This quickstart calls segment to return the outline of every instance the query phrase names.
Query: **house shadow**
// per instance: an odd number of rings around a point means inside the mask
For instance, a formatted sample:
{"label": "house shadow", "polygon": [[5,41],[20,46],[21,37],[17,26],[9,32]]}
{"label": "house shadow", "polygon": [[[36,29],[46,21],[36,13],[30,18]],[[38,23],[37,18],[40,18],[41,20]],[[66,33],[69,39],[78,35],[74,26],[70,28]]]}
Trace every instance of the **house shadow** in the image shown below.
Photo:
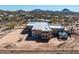
{"label": "house shadow", "polygon": [[49,39],[41,39],[41,37],[35,37],[28,35],[28,37],[24,40],[27,41],[36,41],[38,43],[48,43],[49,41]]}
{"label": "house shadow", "polygon": [[25,35],[23,34],[28,34],[30,32],[26,29],[28,28],[24,28],[24,30],[19,34]]}
{"label": "house shadow", "polygon": [[27,28],[23,28],[25,29],[19,34],[26,35],[24,34],[28,34],[28,35],[25,40],[26,41],[34,41],[42,43],[48,43],[49,41],[49,39],[43,39],[40,37],[32,36],[32,34],[31,30],[28,30]]}

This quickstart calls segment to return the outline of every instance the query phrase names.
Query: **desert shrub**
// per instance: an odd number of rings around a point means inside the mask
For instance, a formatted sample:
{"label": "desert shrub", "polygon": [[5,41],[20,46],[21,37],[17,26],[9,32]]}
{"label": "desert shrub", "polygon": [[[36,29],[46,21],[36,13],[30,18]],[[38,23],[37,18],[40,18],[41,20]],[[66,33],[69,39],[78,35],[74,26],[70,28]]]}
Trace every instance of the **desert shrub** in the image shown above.
{"label": "desert shrub", "polygon": [[16,25],[16,23],[14,22],[10,22],[12,23],[7,23],[5,26],[7,27],[5,28],[6,30],[13,29]]}
{"label": "desert shrub", "polygon": [[19,22],[19,25],[22,25],[26,23],[26,22],[27,21],[23,20]]}
{"label": "desert shrub", "polygon": [[67,22],[66,21],[64,25],[66,26],[69,26],[69,23]]}

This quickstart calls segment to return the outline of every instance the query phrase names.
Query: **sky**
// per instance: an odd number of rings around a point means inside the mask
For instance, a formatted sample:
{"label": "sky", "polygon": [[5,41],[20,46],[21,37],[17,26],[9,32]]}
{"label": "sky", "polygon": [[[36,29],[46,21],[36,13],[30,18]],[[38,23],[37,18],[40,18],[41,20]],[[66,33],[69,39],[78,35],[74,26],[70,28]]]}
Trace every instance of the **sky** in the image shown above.
{"label": "sky", "polygon": [[28,11],[36,9],[49,10],[57,11],[61,11],[62,9],[66,8],[72,11],[79,12],[79,5],[0,5],[0,9],[3,10],[10,10],[14,11],[22,9],[20,10],[23,10]]}

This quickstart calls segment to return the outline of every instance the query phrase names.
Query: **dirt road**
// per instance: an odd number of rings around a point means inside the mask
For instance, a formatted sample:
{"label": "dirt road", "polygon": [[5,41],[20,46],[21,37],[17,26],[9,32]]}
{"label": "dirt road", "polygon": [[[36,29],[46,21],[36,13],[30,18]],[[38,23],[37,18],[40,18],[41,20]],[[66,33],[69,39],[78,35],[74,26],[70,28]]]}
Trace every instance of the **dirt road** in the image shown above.
{"label": "dirt road", "polygon": [[14,43],[18,41],[21,35],[20,34],[22,31],[22,29],[16,29],[18,30],[14,30],[13,32],[7,34],[7,35],[0,39],[0,45],[3,43],[9,42]]}
{"label": "dirt road", "polygon": [[[44,42],[36,42],[36,41],[25,41],[25,39],[28,36],[20,34],[23,31],[23,29],[16,29],[16,30],[14,30],[14,31],[7,34],[7,35],[0,39],[0,46],[3,46],[4,45],[4,43],[11,43],[11,44],[13,43],[14,44],[18,45],[16,47],[18,46],[19,48],[13,48],[12,49],[10,48],[10,49],[4,48],[4,50],[3,49],[1,50],[1,47],[0,47],[0,54],[1,52],[3,53],[8,53],[9,51],[11,54],[12,52],[10,52],[10,51],[13,51],[14,53],[17,53],[18,52],[18,53],[28,53],[29,50],[31,54],[31,51],[34,52],[36,51],[37,52],[37,51],[42,51],[43,52],[43,51],[48,51],[50,53],[59,51],[60,53],[63,52],[65,50],[65,51],[72,51],[71,47],[73,47],[74,46],[74,48],[73,48],[75,51],[76,49],[79,50],[79,43],[76,48],[75,47],[74,45],[76,45],[76,44],[74,44],[75,43],[75,39],[73,39],[73,37],[68,39],[67,41],[63,41],[61,40],[61,41],[57,40],[57,38],[51,38],[47,43],[44,43]],[[20,38],[23,38],[23,40],[22,41],[19,40]],[[78,39],[78,36],[77,36],[77,39]],[[58,45],[61,45],[58,47]],[[5,44],[5,45],[7,45]],[[3,51],[3,52],[2,51]],[[7,52],[6,52],[7,51]],[[20,51],[20,52],[19,51]],[[44,53],[45,53],[45,52]]]}

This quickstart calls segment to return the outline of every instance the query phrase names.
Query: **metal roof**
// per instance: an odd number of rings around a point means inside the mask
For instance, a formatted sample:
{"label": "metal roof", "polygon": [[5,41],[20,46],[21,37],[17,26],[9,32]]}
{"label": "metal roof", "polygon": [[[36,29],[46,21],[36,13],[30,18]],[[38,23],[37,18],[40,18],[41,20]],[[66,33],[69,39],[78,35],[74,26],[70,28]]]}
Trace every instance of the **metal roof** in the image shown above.
{"label": "metal roof", "polygon": [[51,31],[49,24],[46,22],[30,22],[26,25],[29,26],[33,26],[32,30],[38,30],[47,31]]}
{"label": "metal roof", "polygon": [[55,25],[50,25],[50,28],[57,28],[60,29],[65,27],[59,24],[53,24]]}
{"label": "metal roof", "polygon": [[38,30],[47,31],[51,31],[52,27],[54,29],[63,29],[65,27],[60,24],[50,24],[46,22],[30,22],[26,25],[28,26],[32,26],[32,30]]}

